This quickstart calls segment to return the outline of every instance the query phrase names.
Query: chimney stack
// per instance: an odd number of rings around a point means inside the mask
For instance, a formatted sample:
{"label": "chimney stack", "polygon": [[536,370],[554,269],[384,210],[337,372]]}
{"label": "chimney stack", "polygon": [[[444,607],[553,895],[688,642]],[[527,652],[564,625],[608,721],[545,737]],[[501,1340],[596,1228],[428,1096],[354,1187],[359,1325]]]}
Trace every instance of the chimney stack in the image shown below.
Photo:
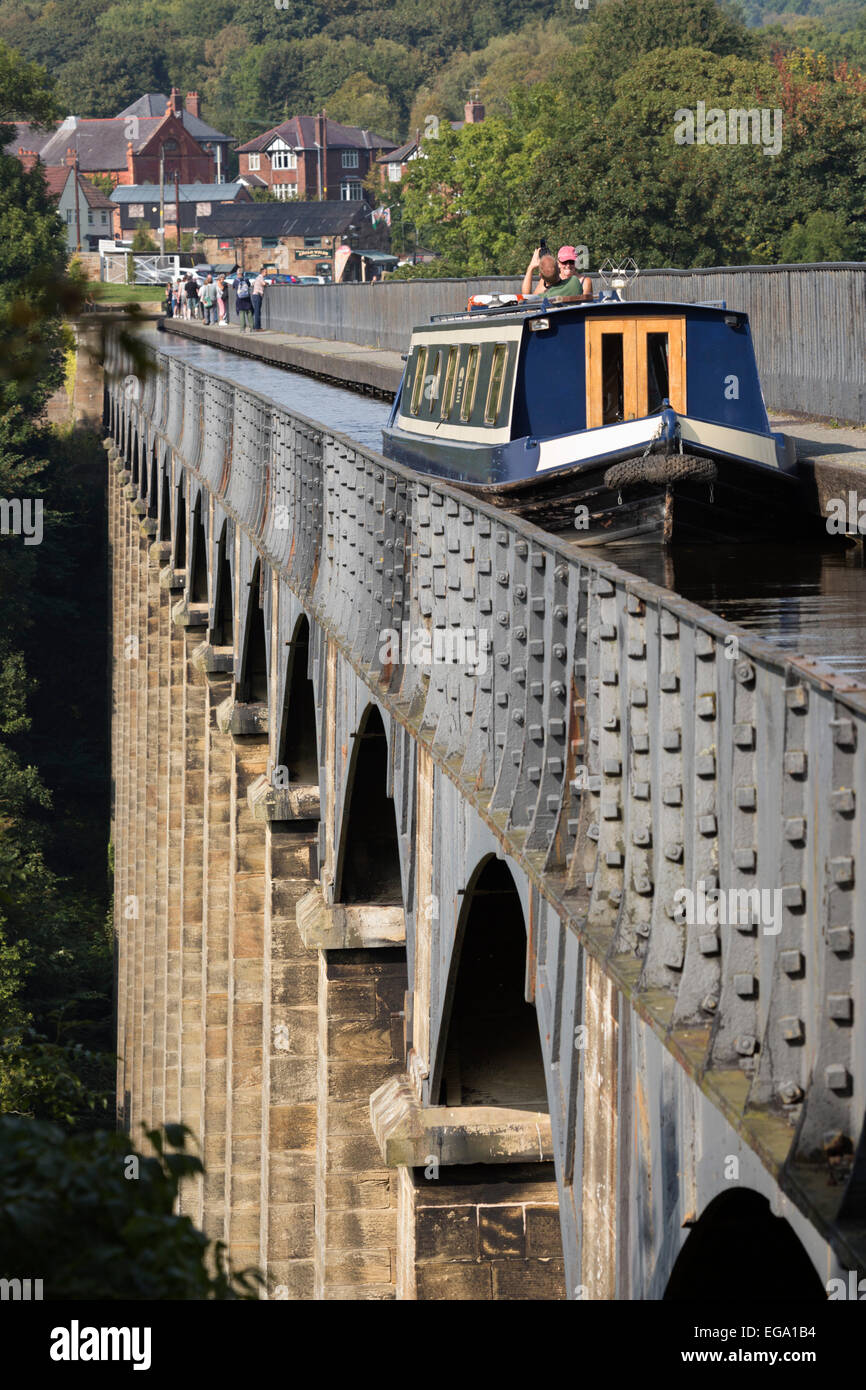
{"label": "chimney stack", "polygon": [[469,124],[482,123],[485,118],[485,108],[479,98],[479,94],[476,92],[470,96],[469,100],[465,103],[464,110],[465,122]]}
{"label": "chimney stack", "polygon": [[179,116],[182,110],[179,91],[176,87],[172,87],[169,100],[169,110],[174,114]]}
{"label": "chimney stack", "polygon": [[26,172],[30,172],[35,166],[38,160],[38,156],[37,151],[27,150],[19,146],[17,156],[23,168]]}
{"label": "chimney stack", "polygon": [[186,111],[195,118],[200,119],[200,100],[198,92],[189,92],[186,97],[185,104]]}
{"label": "chimney stack", "polygon": [[76,162],[76,150],[72,147],[68,147],[66,154],[66,165],[71,168],[75,166]]}

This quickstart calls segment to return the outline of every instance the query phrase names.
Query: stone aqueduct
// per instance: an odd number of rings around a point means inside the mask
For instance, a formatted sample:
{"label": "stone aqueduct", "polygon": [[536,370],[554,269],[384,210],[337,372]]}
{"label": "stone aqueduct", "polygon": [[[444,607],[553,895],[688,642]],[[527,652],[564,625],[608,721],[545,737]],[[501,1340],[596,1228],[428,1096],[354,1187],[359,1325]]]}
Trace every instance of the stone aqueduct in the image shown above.
{"label": "stone aqueduct", "polygon": [[[864,937],[862,816],[866,787],[863,693],[809,663],[730,630],[703,611],[446,486],[422,481],[352,442],[181,360],[152,353],[142,374],[114,348],[106,392],[113,589],[113,742],[120,1123],[132,1127],[182,1119],[199,1138],[207,1175],[182,1193],[182,1208],[241,1263],[261,1267],[272,1298],[613,1298],[822,1292],[827,1279],[864,1263],[864,1004],[853,971]],[[780,888],[780,922],[680,923],[673,894],[698,886]],[[474,662],[420,665],[382,635],[486,633],[490,651]]]}

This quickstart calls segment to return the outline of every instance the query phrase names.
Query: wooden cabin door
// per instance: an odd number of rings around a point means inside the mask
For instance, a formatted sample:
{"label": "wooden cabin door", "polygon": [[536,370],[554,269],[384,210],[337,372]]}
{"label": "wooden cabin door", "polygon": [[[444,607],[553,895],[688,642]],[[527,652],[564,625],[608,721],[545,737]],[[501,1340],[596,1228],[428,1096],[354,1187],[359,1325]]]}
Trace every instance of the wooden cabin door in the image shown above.
{"label": "wooden cabin door", "polygon": [[685,319],[681,317],[649,318],[605,318],[586,320],[586,411],[588,428],[641,418],[657,413],[665,396],[678,413],[686,413]]}

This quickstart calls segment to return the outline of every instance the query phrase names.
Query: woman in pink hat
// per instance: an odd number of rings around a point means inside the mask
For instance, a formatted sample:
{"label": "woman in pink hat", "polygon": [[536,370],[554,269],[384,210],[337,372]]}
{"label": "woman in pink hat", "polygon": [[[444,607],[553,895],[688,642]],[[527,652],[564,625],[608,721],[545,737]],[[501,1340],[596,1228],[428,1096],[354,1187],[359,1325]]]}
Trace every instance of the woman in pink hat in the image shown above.
{"label": "woman in pink hat", "polygon": [[546,297],[560,297],[592,296],[593,291],[590,276],[579,276],[576,267],[577,253],[574,246],[566,245],[560,248],[557,254],[557,260],[560,279],[560,283],[546,292]]}

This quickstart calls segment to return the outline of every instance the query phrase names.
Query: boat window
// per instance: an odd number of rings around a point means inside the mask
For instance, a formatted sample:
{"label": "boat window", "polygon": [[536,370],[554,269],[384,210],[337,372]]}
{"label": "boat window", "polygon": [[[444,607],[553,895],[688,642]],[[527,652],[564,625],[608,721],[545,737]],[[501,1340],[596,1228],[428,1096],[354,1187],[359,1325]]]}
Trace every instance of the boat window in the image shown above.
{"label": "boat window", "polygon": [[416,364],[414,382],[410,409],[413,415],[417,415],[421,404],[427,354],[427,350],[424,346],[418,349],[418,356]]}
{"label": "boat window", "polygon": [[457,375],[458,349],[453,347],[449,349],[441,407],[441,417],[444,418],[450,414],[453,404]]}
{"label": "boat window", "polygon": [[624,380],[623,335],[619,333],[603,333],[602,338],[602,408],[603,412],[602,425],[623,421],[624,397]]}
{"label": "boat window", "polygon": [[485,410],[485,423],[494,424],[499,414],[502,399],[505,376],[505,366],[507,358],[507,344],[496,344],[494,348],[490,377],[490,382]]}
{"label": "boat window", "polygon": [[424,400],[428,402],[427,411],[430,415],[434,414],[440,393],[441,371],[444,359],[444,354],[442,350],[436,349],[429,352],[423,395]]}
{"label": "boat window", "polygon": [[474,345],[468,348],[464,389],[460,414],[463,421],[469,420],[473,410],[478,374],[480,351],[480,346]]}
{"label": "boat window", "polygon": [[647,368],[647,414],[654,414],[661,410],[663,400],[670,398],[668,361],[669,353],[668,333],[664,332],[649,332],[646,338]]}

